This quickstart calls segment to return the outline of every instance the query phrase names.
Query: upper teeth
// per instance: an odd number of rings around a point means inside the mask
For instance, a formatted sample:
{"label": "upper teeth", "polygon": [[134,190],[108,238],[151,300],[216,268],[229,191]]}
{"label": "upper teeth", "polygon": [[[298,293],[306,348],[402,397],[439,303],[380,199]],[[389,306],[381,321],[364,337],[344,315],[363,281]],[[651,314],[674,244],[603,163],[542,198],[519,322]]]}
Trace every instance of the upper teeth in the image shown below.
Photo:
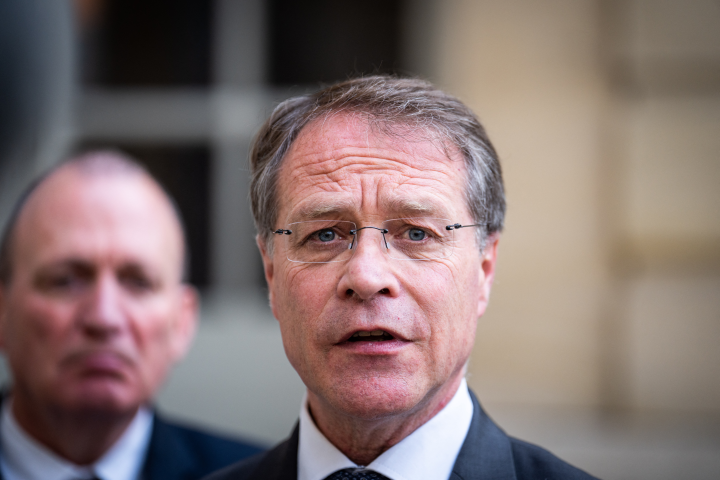
{"label": "upper teeth", "polygon": [[359,337],[376,336],[380,336],[384,335],[385,332],[382,330],[375,330],[371,332],[365,331],[356,332],[353,336],[354,337],[361,336]]}

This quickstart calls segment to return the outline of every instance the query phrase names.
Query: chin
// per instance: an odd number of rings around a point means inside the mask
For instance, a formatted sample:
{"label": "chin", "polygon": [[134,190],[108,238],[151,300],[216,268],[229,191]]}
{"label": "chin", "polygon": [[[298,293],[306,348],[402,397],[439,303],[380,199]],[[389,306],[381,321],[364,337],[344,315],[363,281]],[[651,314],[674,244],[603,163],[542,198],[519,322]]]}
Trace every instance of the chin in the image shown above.
{"label": "chin", "polygon": [[94,414],[99,415],[124,415],[135,411],[143,402],[143,397],[126,385],[96,383],[89,385],[83,385],[66,394],[65,405],[69,410],[90,415]]}
{"label": "chin", "polygon": [[337,409],[348,415],[368,420],[379,419],[411,412],[421,403],[424,396],[416,384],[412,389],[411,384],[400,378],[375,377],[373,378],[347,379],[334,386],[332,402]]}

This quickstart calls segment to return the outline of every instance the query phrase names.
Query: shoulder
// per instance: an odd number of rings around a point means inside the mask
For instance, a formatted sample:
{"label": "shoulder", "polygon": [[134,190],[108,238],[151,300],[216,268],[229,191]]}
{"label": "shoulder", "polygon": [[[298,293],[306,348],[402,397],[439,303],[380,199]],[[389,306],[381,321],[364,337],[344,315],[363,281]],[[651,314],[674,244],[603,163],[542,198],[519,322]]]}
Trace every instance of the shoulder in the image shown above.
{"label": "shoulder", "polygon": [[457,478],[465,480],[485,478],[503,478],[519,480],[590,480],[595,478],[565,462],[541,447],[510,437],[492,421],[482,408],[475,395],[470,392],[473,403],[473,418],[464,443],[458,456],[453,472]]}
{"label": "shoulder", "polygon": [[146,473],[149,478],[165,478],[168,469],[182,469],[187,472],[194,472],[187,478],[197,478],[263,451],[262,447],[254,443],[213,433],[190,426],[168,421],[156,415],[153,426],[146,464]]}
{"label": "shoulder", "polygon": [[176,440],[192,448],[195,452],[199,452],[206,456],[212,456],[232,458],[236,460],[254,455],[265,450],[259,444],[245,440],[215,433],[212,433],[206,430],[183,424],[173,422],[169,422],[164,419],[156,418],[154,429],[156,431],[163,429],[174,436]]}
{"label": "shoulder", "polygon": [[538,446],[512,437],[508,437],[510,441],[516,474],[518,479],[543,479],[548,478],[574,480],[591,480],[596,478],[583,471],[567,463],[546,450]]}
{"label": "shoulder", "polygon": [[297,458],[299,431],[297,424],[290,437],[270,450],[251,457],[212,474],[202,480],[297,480]]}
{"label": "shoulder", "polygon": [[253,475],[255,475],[260,465],[267,459],[267,453],[261,453],[217,471],[202,480],[240,480],[251,479]]}

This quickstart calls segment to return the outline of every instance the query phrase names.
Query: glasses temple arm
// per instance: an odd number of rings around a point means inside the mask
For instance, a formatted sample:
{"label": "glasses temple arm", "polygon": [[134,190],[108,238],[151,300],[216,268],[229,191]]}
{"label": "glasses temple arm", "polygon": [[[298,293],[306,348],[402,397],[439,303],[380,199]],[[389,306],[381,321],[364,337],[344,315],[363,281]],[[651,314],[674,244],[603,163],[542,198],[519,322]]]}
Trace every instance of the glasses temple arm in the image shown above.
{"label": "glasses temple arm", "polygon": [[446,230],[455,230],[460,228],[473,227],[483,227],[487,225],[488,224],[474,224],[462,225],[458,223],[454,223],[456,224],[445,226]]}

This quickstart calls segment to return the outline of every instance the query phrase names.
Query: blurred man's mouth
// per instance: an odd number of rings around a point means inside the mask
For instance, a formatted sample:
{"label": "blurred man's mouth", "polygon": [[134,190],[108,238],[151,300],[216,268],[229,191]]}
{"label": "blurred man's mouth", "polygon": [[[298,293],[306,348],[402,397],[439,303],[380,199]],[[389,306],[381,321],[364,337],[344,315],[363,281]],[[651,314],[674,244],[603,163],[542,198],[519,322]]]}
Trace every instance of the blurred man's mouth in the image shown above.
{"label": "blurred man's mouth", "polygon": [[69,366],[79,369],[82,374],[88,376],[106,376],[104,375],[116,376],[121,375],[132,363],[129,357],[120,352],[113,350],[89,350],[75,353],[67,358],[64,363]]}

